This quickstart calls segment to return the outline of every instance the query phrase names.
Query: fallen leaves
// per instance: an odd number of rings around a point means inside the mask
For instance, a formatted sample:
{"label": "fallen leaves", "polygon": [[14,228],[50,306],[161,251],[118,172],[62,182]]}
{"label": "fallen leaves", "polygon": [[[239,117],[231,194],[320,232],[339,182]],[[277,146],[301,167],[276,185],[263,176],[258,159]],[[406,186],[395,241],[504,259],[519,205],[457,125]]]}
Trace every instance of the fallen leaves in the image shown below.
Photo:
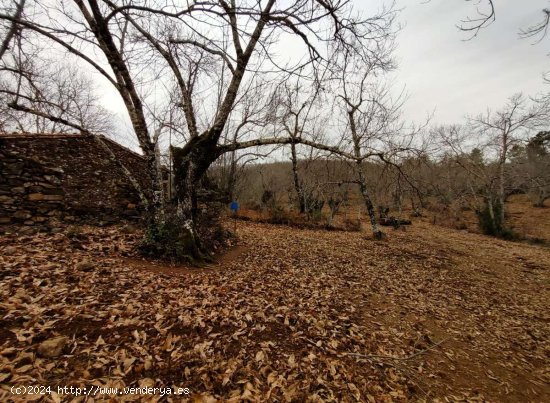
{"label": "fallen leaves", "polygon": [[[541,397],[550,374],[544,364],[549,347],[548,310],[543,309],[549,290],[539,288],[549,277],[538,250],[520,250],[526,258],[499,272],[489,265],[490,259],[455,250],[462,245],[469,250],[479,239],[447,232],[396,233],[385,243],[368,242],[359,234],[301,230],[245,223],[240,229],[243,254],[213,270],[160,271],[149,261],[128,265],[126,256],[139,235],[112,228],[87,228],[75,239],[62,234],[0,239],[0,248],[12,248],[12,253],[0,256],[0,389],[27,382],[54,386],[72,384],[105,387],[163,387],[178,385],[190,388],[193,401],[377,401],[483,399],[473,388],[480,388],[497,400],[517,400],[522,396]],[[537,273],[524,273],[520,266],[535,258],[541,260]],[[452,245],[435,248],[433,239],[451,234]],[[517,372],[534,375],[526,382],[535,393],[511,376]],[[434,348],[429,347],[451,335],[453,341]],[[492,368],[478,368],[477,361],[486,359]],[[64,396],[50,395],[50,401],[62,401]],[[464,262],[452,258],[461,252]],[[399,358],[393,360],[379,359],[375,356]],[[137,396],[122,396],[127,401]]]}

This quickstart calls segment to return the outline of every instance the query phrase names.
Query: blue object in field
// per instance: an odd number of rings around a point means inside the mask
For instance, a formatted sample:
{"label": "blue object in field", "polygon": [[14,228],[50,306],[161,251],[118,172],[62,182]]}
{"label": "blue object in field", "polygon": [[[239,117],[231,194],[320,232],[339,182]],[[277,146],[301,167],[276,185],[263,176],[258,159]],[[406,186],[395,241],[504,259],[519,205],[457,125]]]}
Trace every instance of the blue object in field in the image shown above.
{"label": "blue object in field", "polygon": [[230,205],[230,208],[233,213],[236,213],[238,211],[239,207],[239,205],[237,201],[232,201]]}

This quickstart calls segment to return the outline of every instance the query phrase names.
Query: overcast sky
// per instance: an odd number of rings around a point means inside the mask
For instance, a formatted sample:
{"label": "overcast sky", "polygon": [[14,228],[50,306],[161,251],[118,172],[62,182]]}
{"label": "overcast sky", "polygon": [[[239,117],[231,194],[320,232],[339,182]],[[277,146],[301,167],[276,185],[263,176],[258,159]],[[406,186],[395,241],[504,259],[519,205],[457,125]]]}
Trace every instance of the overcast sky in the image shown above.
{"label": "overcast sky", "polygon": [[[511,95],[521,91],[528,96],[550,90],[550,84],[544,84],[543,74],[550,71],[550,36],[536,45],[533,39],[520,39],[518,34],[520,29],[539,22],[542,16],[542,9],[549,6],[550,0],[494,0],[496,8],[496,22],[479,32],[478,36],[469,40],[471,35],[456,28],[464,18],[476,16],[476,0],[396,0],[397,8],[402,10],[399,15],[399,21],[402,27],[397,39],[396,57],[399,69],[392,75],[397,92],[404,88],[409,97],[404,107],[404,116],[408,122],[423,122],[428,114],[433,114],[432,124],[461,123],[467,114],[473,115],[501,107]],[[106,106],[128,121],[124,106],[116,93],[110,88],[103,93],[103,99]],[[388,0],[352,0],[357,8],[370,15]],[[137,147],[136,140],[128,126],[127,133],[117,135],[119,141]],[[285,42],[285,50],[289,52],[290,44]]]}
{"label": "overcast sky", "polygon": [[[399,86],[405,86],[410,98],[404,108],[407,119],[419,121],[428,112],[435,111],[434,123],[457,123],[462,121],[465,114],[476,114],[484,111],[489,107],[494,109],[505,103],[507,98],[517,92],[533,95],[542,91],[548,91],[548,84],[544,84],[542,74],[550,70],[549,46],[550,38],[543,39],[541,43],[533,45],[534,39],[519,39],[519,30],[540,21],[542,16],[541,10],[549,5],[549,0],[495,0],[496,12],[496,22],[479,32],[478,36],[468,41],[469,35],[456,27],[466,16],[476,17],[476,0],[469,2],[462,0],[397,0],[397,8],[403,8],[399,18],[403,28],[398,37],[397,57],[399,68],[396,74],[396,81]],[[381,0],[354,0],[360,8],[381,2]]]}

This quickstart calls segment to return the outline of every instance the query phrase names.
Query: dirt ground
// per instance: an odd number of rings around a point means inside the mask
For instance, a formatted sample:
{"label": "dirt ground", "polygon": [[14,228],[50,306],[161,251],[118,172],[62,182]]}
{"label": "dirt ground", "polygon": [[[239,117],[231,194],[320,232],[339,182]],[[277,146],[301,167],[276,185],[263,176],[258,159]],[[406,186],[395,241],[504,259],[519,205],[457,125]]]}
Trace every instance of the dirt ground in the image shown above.
{"label": "dirt ground", "polygon": [[[239,244],[215,264],[203,269],[180,267],[140,260],[130,253],[138,234],[124,234],[117,228],[83,228],[82,233],[0,238],[0,401],[21,401],[8,390],[15,385],[82,386],[122,387],[127,386],[188,387],[192,396],[163,398],[170,401],[334,401],[388,402],[393,401],[441,401],[550,402],[550,248],[510,242],[418,222],[403,231],[387,229],[387,241],[373,241],[364,233],[316,231],[238,221]],[[40,344],[57,336],[68,337],[61,355],[49,358],[37,353]],[[53,393],[34,397],[47,401],[65,401],[75,397]],[[115,400],[162,400],[157,396],[118,395]],[[77,401],[108,400],[112,395],[81,396]]]}

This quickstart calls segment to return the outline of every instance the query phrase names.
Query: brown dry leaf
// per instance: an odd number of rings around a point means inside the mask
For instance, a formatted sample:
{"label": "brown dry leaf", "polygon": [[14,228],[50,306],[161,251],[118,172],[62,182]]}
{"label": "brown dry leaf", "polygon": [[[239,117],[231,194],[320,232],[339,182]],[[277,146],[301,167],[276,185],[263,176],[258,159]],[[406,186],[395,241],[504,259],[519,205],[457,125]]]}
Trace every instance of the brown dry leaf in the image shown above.
{"label": "brown dry leaf", "polygon": [[265,356],[264,352],[260,350],[260,351],[257,352],[255,357],[256,361],[260,362],[264,360]]}

